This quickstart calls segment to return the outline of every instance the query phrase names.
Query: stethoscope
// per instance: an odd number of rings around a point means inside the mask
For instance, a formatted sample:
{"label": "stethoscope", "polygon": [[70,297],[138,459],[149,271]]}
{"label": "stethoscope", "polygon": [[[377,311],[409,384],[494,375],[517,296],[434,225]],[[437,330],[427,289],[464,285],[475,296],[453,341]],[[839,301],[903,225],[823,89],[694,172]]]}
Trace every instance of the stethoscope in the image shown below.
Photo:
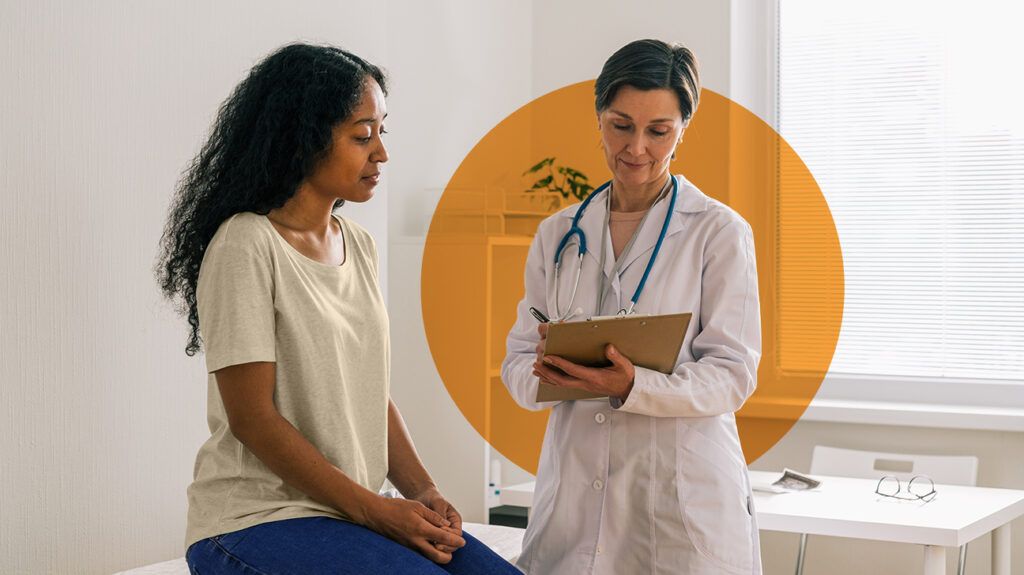
{"label": "stethoscope", "polygon": [[[554,260],[555,266],[554,283],[554,304],[556,316],[552,321],[564,321],[576,313],[572,307],[576,296],[583,266],[583,259],[587,251],[587,243],[585,234],[578,224],[591,201],[603,191],[608,190],[612,184],[610,180],[602,185],[586,198],[577,211],[568,230],[559,243]],[[631,299],[628,309],[620,309],[617,315],[629,315],[634,313],[634,308],[642,293],[665,238],[673,213],[678,194],[678,183],[676,177],[670,175],[671,183],[671,194],[667,212],[656,244],[640,281]],[[560,269],[563,252],[574,236],[578,239],[578,266],[572,292],[567,309],[564,313],[559,310]]]}

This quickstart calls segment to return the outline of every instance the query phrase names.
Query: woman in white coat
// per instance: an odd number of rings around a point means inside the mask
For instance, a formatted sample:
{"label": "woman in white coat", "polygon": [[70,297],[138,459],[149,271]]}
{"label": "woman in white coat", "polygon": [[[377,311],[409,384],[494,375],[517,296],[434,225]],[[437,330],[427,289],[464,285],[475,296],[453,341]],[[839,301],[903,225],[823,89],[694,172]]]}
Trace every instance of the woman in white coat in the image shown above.
{"label": "woman in white coat", "polygon": [[[565,250],[555,302],[555,252],[580,206],[570,206],[541,223],[529,253],[525,275],[526,292],[508,339],[501,377],[518,404],[532,411],[552,407],[540,460],[533,509],[518,566],[530,575],[593,574],[760,574],[759,542],[744,458],[739,442],[734,414],[754,390],[761,343],[755,255],[751,227],[732,209],[705,195],[681,175],[671,175],[668,168],[698,102],[700,88],[695,59],[687,48],[645,39],[623,47],[606,62],[596,84],[596,106],[605,156],[613,175],[612,184],[592,200],[578,223],[589,241],[572,310],[567,310],[576,276],[576,240]],[[548,324],[540,324],[529,311],[532,306],[554,320],[566,314],[574,321],[628,309],[667,220],[666,236],[633,311],[644,314],[693,313],[673,374],[665,374],[634,365],[610,345],[606,351],[611,367],[588,368],[542,353]],[[538,403],[535,399],[539,382],[600,393],[609,399]],[[669,213],[674,177],[678,198]]]}

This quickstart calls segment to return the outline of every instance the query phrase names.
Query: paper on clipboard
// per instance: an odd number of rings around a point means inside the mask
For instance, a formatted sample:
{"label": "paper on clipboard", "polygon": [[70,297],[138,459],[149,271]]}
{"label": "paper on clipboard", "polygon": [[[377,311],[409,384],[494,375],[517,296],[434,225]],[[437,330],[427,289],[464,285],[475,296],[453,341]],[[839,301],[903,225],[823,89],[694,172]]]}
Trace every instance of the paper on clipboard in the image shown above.
{"label": "paper on clipboard", "polygon": [[[681,313],[651,316],[632,315],[605,319],[550,324],[545,344],[545,354],[558,356],[582,365],[601,367],[611,365],[605,355],[605,348],[610,342],[635,365],[668,374],[673,372],[692,313]],[[536,402],[600,398],[605,396],[582,390],[564,388],[540,382]]]}

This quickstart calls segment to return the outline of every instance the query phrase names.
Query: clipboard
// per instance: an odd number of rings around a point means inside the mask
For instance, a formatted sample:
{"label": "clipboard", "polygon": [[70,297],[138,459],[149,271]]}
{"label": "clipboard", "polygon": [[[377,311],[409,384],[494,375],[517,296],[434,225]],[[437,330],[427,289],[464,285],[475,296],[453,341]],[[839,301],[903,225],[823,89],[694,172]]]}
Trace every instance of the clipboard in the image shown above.
{"label": "clipboard", "polygon": [[[668,374],[674,370],[688,325],[692,316],[691,312],[651,316],[634,315],[574,322],[554,323],[550,324],[545,344],[545,354],[556,355],[582,365],[601,368],[612,364],[605,358],[605,346],[611,343],[635,365]],[[605,396],[578,389],[568,389],[541,382],[538,387],[536,402],[601,398]]]}

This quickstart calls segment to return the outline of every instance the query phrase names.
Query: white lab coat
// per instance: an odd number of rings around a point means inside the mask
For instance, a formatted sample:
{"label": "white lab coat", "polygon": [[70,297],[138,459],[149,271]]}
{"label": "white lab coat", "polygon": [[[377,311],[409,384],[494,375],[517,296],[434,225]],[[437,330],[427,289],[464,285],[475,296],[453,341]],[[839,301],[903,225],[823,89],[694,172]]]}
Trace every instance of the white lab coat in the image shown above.
{"label": "white lab coat", "polygon": [[[629,574],[761,574],[758,534],[744,457],[739,443],[734,414],[754,390],[761,345],[758,289],[752,228],[732,209],[706,195],[678,175],[679,195],[664,243],[635,311],[646,314],[693,312],[674,373],[667,375],[637,366],[634,387],[624,404],[613,400],[566,401],[540,404],[535,401],[539,381],[532,373],[538,334],[530,305],[554,317],[554,252],[579,205],[570,206],[543,221],[530,248],[525,274],[526,291],[509,337],[501,377],[516,403],[532,411],[552,406],[540,459],[533,507],[518,566],[530,575]],[[668,205],[667,197],[656,203],[627,258],[621,277],[608,277],[610,288],[601,315],[612,314],[629,303],[659,235]],[[598,270],[606,203],[596,197],[580,220],[589,246],[574,307],[582,307],[585,318],[596,314],[598,273],[610,275],[614,264],[609,234],[605,270]],[[570,246],[561,275],[560,305],[566,307],[575,277],[576,250]]]}

